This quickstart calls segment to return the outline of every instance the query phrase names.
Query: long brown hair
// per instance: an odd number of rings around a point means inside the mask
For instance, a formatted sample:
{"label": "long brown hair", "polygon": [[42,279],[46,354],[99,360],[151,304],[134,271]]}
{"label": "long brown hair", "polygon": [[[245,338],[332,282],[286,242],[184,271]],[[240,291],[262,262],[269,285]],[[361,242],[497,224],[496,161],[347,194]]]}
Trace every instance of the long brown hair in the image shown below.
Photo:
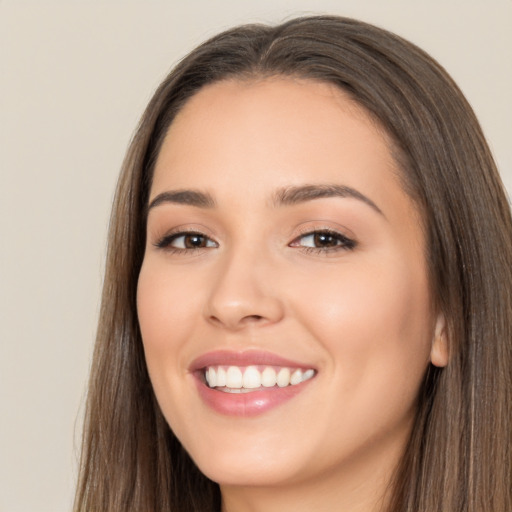
{"label": "long brown hair", "polygon": [[206,84],[230,78],[247,79],[276,75],[300,77],[334,84],[347,92],[376,119],[392,139],[394,155],[400,166],[404,188],[415,201],[424,220],[432,294],[437,308],[444,313],[450,347],[450,362],[445,369],[429,368],[425,376],[414,426],[400,465],[390,479],[390,511],[504,512],[512,509],[512,412],[512,224],[510,210],[497,170],[476,118],[463,95],[440,65],[414,45],[382,29],[354,20],[330,16],[298,18],[278,26],[248,25],[229,30],[207,41],[182,60],[159,87],[143,115],[124,162],[113,207],[100,320],[90,382],[84,430],[80,477],[75,503],[75,511],[127,512],[136,510],[217,512],[220,508],[219,487],[199,472],[167,425],[156,402],[146,368],[136,313],[136,287],[145,245],[146,208],[154,164],[166,132],[183,104]]}

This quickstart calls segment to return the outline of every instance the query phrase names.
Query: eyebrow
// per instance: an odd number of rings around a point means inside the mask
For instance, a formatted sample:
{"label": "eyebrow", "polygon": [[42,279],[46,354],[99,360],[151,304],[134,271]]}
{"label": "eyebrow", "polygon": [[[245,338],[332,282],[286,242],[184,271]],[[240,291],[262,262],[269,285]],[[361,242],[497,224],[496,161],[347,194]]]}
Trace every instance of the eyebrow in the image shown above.
{"label": "eyebrow", "polygon": [[201,208],[211,208],[215,207],[215,202],[213,198],[210,194],[194,190],[177,190],[175,191],[166,191],[159,194],[151,201],[148,207],[148,211],[162,204],[167,203],[179,204],[193,206]]}
{"label": "eyebrow", "polygon": [[369,206],[377,212],[385,217],[381,209],[369,198],[357,190],[347,186],[336,184],[313,184],[307,185],[288,187],[279,190],[275,193],[273,202],[277,206],[286,205],[284,206],[292,205],[317,199],[334,197],[347,198],[353,198],[361,201]]}
{"label": "eyebrow", "polygon": [[[335,197],[346,198],[353,198],[361,201],[369,206],[381,215],[385,216],[379,207],[369,198],[357,190],[347,186],[336,184],[310,184],[306,185],[296,186],[282,188],[275,192],[272,202],[274,206],[289,206],[318,199]],[[208,193],[195,190],[183,189],[185,190],[166,191],[159,194],[151,201],[148,207],[148,211],[162,204],[169,203],[186,205],[210,209],[215,207],[216,203],[213,197]]]}

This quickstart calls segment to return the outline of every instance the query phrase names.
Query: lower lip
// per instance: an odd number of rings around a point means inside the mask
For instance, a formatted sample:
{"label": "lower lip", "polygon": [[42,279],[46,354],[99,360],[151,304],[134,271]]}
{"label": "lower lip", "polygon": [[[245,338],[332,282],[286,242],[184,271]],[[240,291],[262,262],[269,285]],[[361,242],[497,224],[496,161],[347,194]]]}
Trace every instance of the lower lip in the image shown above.
{"label": "lower lip", "polygon": [[243,417],[250,417],[262,414],[290,400],[302,391],[303,391],[312,379],[296,385],[283,387],[265,388],[260,390],[243,393],[231,393],[219,391],[209,387],[198,378],[195,378],[199,394],[204,402],[215,411],[224,415]]}

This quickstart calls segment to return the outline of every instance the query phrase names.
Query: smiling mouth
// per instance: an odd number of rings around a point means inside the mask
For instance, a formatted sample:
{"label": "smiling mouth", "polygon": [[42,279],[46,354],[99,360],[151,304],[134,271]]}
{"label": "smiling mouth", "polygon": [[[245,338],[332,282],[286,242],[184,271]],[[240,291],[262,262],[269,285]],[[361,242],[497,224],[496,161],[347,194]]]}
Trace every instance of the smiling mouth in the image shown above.
{"label": "smiling mouth", "polygon": [[191,363],[189,369],[194,378],[197,391],[204,404],[217,413],[227,417],[252,418],[277,408],[292,400],[307,389],[318,374],[318,369],[306,363],[291,360],[270,352],[250,349],[245,351],[219,350],[203,354]]}
{"label": "smiling mouth", "polygon": [[298,368],[267,366],[258,366],[254,365],[246,366],[234,366],[216,365],[206,367],[202,370],[205,383],[211,388],[226,393],[249,393],[264,390],[270,390],[270,388],[283,388],[296,386],[314,377],[316,372],[313,368],[304,369]]}

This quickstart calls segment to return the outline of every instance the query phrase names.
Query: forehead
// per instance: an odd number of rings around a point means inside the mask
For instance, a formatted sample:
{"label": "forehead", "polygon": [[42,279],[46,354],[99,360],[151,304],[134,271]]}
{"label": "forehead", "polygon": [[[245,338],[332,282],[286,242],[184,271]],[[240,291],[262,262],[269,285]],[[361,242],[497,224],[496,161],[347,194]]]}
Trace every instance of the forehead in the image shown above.
{"label": "forehead", "polygon": [[[366,110],[357,103],[343,90],[331,84],[312,80],[289,77],[270,77],[265,79],[229,80],[214,83],[204,87],[187,101],[170,126],[164,144],[171,148],[179,142],[197,140],[203,135],[211,140],[214,133],[220,138],[227,133],[232,138],[235,130],[239,134],[237,144],[243,137],[248,145],[252,141],[246,137],[251,135],[261,142],[269,143],[271,138],[280,147],[289,140],[290,145],[300,136],[312,144],[327,143],[341,134],[332,131],[333,126],[342,131],[348,129],[353,131],[356,125],[375,136],[375,142],[385,147],[390,145],[387,135],[378,122],[373,119]],[[337,144],[342,142],[338,137]],[[293,127],[293,135],[289,132]],[[267,133],[272,137],[265,137]]]}
{"label": "forehead", "polygon": [[403,193],[399,185],[397,165],[391,154],[388,137],[373,119],[343,91],[332,85],[309,80],[278,77],[249,81],[229,80],[206,86],[187,102],[168,130],[156,164],[151,197],[167,188],[181,188],[198,187],[233,193],[234,188],[239,187],[239,193],[248,197],[260,190],[309,183],[338,183],[356,188],[363,188],[366,194],[376,197],[393,192]]}

